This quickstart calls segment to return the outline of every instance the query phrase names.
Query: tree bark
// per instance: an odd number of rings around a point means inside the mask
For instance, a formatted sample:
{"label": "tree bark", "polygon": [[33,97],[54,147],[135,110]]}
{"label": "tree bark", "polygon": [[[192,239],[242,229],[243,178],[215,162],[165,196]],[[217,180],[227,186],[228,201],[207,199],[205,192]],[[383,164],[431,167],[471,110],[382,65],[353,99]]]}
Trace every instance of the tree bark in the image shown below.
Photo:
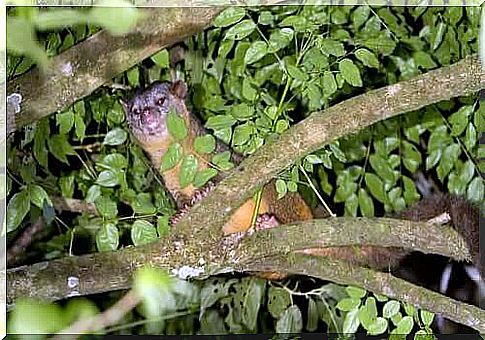
{"label": "tree bark", "polygon": [[7,122],[7,136],[20,128],[52,113],[61,111],[78,100],[88,95],[115,76],[142,61],[164,47],[171,45],[197,33],[206,28],[220,11],[223,7],[210,7],[200,8],[181,7],[177,8],[151,8],[139,9],[147,13],[131,32],[124,36],[111,36],[105,29],[57,56],[53,57],[46,72],[42,73],[37,67],[8,82],[7,87],[7,103],[12,94],[21,95],[18,110],[13,110],[14,118],[10,113]]}

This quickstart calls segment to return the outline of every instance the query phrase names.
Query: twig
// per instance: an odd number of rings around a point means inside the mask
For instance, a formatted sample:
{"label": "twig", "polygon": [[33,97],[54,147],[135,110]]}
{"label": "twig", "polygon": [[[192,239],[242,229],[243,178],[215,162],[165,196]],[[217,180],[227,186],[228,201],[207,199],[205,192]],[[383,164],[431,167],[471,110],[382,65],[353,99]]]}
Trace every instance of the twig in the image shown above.
{"label": "twig", "polygon": [[93,333],[118,323],[124,316],[138,305],[141,300],[134,290],[130,290],[126,295],[111,307],[100,314],[86,319],[81,319],[79,320],[69,327],[63,330],[56,336],[51,339],[55,340],[59,340],[72,338],[76,338],[77,336],[70,336],[66,334],[72,334]]}

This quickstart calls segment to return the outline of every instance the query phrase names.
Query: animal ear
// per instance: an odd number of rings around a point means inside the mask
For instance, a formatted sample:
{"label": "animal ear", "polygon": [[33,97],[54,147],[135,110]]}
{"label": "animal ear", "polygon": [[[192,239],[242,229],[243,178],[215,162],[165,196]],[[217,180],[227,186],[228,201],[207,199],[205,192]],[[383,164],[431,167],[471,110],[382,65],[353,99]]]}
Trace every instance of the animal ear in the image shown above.
{"label": "animal ear", "polygon": [[180,98],[181,99],[185,99],[185,98],[187,94],[187,85],[182,81],[181,80],[177,80],[171,84],[171,86],[170,90],[172,94]]}

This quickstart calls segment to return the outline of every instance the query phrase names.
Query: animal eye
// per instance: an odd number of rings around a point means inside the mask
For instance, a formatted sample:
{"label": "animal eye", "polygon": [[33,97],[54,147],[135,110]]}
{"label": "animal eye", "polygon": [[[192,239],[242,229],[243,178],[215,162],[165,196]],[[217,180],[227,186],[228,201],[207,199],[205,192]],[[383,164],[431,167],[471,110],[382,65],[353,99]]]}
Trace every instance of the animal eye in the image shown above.
{"label": "animal eye", "polygon": [[165,101],[165,97],[162,97],[158,99],[156,103],[157,103],[157,105],[161,106],[163,105]]}
{"label": "animal eye", "polygon": [[140,114],[140,110],[137,108],[133,110],[134,114],[139,115]]}

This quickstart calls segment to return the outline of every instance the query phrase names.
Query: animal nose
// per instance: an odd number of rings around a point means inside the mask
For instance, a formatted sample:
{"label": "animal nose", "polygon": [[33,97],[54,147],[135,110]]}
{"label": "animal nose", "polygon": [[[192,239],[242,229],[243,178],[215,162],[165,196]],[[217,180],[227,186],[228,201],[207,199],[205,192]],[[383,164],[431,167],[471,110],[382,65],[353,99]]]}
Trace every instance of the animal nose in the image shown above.
{"label": "animal nose", "polygon": [[144,109],[141,114],[141,118],[142,122],[147,123],[149,123],[152,119],[153,118],[151,113],[149,109]]}

